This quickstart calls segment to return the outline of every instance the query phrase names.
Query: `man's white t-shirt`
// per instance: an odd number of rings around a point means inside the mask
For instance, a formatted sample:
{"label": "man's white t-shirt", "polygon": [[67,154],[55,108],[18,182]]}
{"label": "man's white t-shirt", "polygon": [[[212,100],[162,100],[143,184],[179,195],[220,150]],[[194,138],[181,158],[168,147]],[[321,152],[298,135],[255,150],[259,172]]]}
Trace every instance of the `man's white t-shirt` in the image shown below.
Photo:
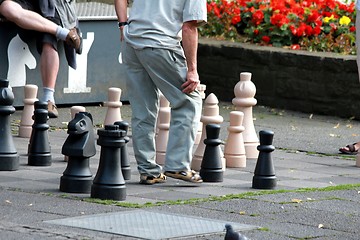
{"label": "man's white t-shirt", "polygon": [[197,20],[200,23],[207,21],[207,17],[206,0],[134,0],[128,19],[129,24],[124,29],[124,37],[126,42],[136,49],[140,49],[148,47],[172,49],[180,47],[182,25],[184,22]]}

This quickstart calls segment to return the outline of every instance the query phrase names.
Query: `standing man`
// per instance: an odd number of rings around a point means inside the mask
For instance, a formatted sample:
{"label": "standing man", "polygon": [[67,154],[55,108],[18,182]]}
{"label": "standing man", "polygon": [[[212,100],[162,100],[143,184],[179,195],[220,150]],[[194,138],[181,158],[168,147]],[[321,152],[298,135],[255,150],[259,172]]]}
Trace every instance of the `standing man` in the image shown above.
{"label": "standing man", "polygon": [[[202,100],[196,88],[200,82],[197,67],[198,25],[207,22],[206,0],[133,0],[129,18],[127,18],[127,0],[115,0],[115,6],[121,33],[120,39],[123,43],[123,61],[126,67],[128,97],[132,108],[132,132],[135,157],[137,161],[141,184],[151,184],[165,182],[166,176],[200,184],[202,180],[198,173],[190,169],[190,165],[192,158],[192,151],[202,108]],[[171,104],[171,120],[164,169],[155,162],[156,151],[155,146],[155,131],[159,102],[159,92],[160,90]]]}

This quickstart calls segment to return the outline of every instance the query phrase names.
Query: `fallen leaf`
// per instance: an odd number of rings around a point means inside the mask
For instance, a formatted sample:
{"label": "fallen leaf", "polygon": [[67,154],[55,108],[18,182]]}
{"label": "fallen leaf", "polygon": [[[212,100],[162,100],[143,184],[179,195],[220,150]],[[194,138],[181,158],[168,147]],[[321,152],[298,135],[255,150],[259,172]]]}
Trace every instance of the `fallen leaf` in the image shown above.
{"label": "fallen leaf", "polygon": [[323,228],[325,226],[323,224],[319,224],[318,227],[319,228]]}
{"label": "fallen leaf", "polygon": [[339,129],[340,124],[338,122],[337,125],[336,124],[333,128],[337,129],[338,127]]}
{"label": "fallen leaf", "polygon": [[10,204],[13,203],[9,200],[5,200],[5,202]]}
{"label": "fallen leaf", "polygon": [[241,215],[245,215],[247,213],[244,211],[240,211],[239,214]]}
{"label": "fallen leaf", "polygon": [[299,203],[303,201],[300,199],[293,199],[290,201],[297,203]]}
{"label": "fallen leaf", "polygon": [[310,114],[309,119],[312,119],[313,115],[314,114]]}
{"label": "fallen leaf", "polygon": [[351,124],[347,124],[346,127],[351,129],[352,127],[352,125]]}

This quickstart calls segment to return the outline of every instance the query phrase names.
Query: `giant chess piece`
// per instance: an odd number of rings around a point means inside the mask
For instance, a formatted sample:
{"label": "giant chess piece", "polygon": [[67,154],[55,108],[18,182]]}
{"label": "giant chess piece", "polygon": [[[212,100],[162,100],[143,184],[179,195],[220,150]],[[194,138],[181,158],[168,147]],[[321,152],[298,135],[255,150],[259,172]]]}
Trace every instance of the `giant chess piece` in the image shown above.
{"label": "giant chess piece", "polygon": [[[86,112],[86,108],[82,106],[72,106],[70,109],[71,120],[73,120],[74,119],[76,114],[80,112]],[[64,161],[68,161],[68,156],[64,155]]]}
{"label": "giant chess piece", "polygon": [[51,156],[51,150],[49,141],[48,134],[49,125],[47,124],[48,116],[48,111],[47,109],[48,103],[43,101],[37,101],[33,104],[35,108],[33,118],[34,116],[34,123],[32,127],[32,131],[29,144],[28,151],[28,165],[37,166],[50,166],[52,157]]}
{"label": "giant chess piece", "polygon": [[[201,117],[201,121],[203,125],[202,134],[201,139],[198,146],[197,147],[192,160],[191,167],[194,170],[199,171],[201,167],[201,163],[202,161],[205,148],[204,140],[206,139],[206,125],[211,124],[219,124],[223,122],[223,117],[219,115],[219,108],[218,104],[219,102],[215,94],[212,93],[205,99],[203,113]],[[225,167],[225,160],[222,156],[223,162],[223,171]],[[223,154],[221,151],[221,155],[224,155]]]}
{"label": "giant chess piece", "polygon": [[223,182],[223,174],[222,159],[220,145],[223,142],[219,138],[220,129],[220,125],[214,124],[207,124],[206,127],[206,133],[207,137],[204,141],[205,145],[206,145],[203,158],[201,165],[200,175],[204,182]]}
{"label": "giant chess piece", "polygon": [[9,87],[8,88],[9,82],[6,80],[0,78],[0,126],[1,124],[0,133],[0,171],[13,171],[19,169],[19,156],[15,147],[11,131],[10,116],[15,112],[15,108],[12,105],[14,101],[14,97],[13,93]]}
{"label": "giant chess piece", "polygon": [[110,125],[117,121],[122,121],[121,112],[120,107],[121,109],[122,103],[120,100],[122,91],[120,88],[112,87],[108,89],[108,102],[103,103],[106,108],[107,106],[107,111],[106,116],[104,121],[104,125]]}
{"label": "giant chess piece", "polygon": [[156,137],[156,162],[161,165],[164,165],[165,163],[166,150],[169,136],[169,132],[171,115],[171,110],[169,101],[165,98],[165,96],[161,94],[160,97],[160,104],[157,123],[157,129],[158,131]]}
{"label": "giant chess piece", "polygon": [[86,112],[80,112],[75,114],[75,117],[68,124],[68,136],[62,148],[62,154],[68,156],[68,162],[67,167],[63,173],[63,175],[60,179],[60,191],[72,193],[90,193],[92,182],[92,174],[89,165],[89,159],[96,154],[95,137],[93,126],[93,120],[91,114]]}
{"label": "giant chess piece", "polygon": [[39,100],[37,98],[38,86],[31,84],[29,84],[24,86],[24,100],[23,98],[24,107],[21,115],[21,119],[19,127],[19,132],[18,136],[24,138],[30,138],[32,130],[32,126],[34,122],[33,118],[32,118],[34,111],[34,103]]}
{"label": "giant chess piece", "polygon": [[125,133],[125,138],[124,136],[125,144],[121,147],[120,151],[121,151],[120,157],[121,159],[121,170],[125,181],[126,180],[130,180],[131,178],[131,173],[130,160],[128,152],[127,145],[130,140],[129,136],[128,138],[128,133],[129,123],[128,123],[125,121],[118,121],[120,122],[115,122],[114,125],[118,125],[120,130],[123,130]]}
{"label": "giant chess piece", "polygon": [[236,84],[234,89],[235,97],[232,102],[236,107],[235,109],[244,113],[243,125],[245,128],[243,135],[244,143],[245,147],[246,157],[250,159],[256,159],[259,153],[257,149],[259,142],[255,129],[253,119],[253,111],[252,107],[256,105],[257,101],[254,97],[256,93],[256,88],[254,84],[251,80],[252,74],[248,72],[244,72],[240,74],[240,81]]}
{"label": "giant chess piece", "polygon": [[98,170],[93,182],[91,189],[91,197],[94,198],[114,200],[126,200],[126,190],[125,181],[122,174],[121,167],[121,147],[123,147],[125,143],[124,136],[125,138],[125,131],[119,129],[119,126],[115,125],[105,125],[105,129],[98,129],[98,137],[97,144],[101,146],[100,160]]}
{"label": "giant chess piece", "polygon": [[246,168],[246,159],[244,143],[242,133],[244,130],[242,123],[244,115],[241,111],[230,111],[230,125],[228,128],[228,137],[224,149],[224,155],[226,159],[226,167],[237,168]]}
{"label": "giant chess piece", "polygon": [[[200,143],[201,138],[202,134],[203,124],[202,122],[199,122],[198,126],[198,130],[195,138],[194,144],[197,145]],[[202,99],[205,99],[206,97],[205,91],[206,89],[206,85],[204,84],[199,84],[197,88],[197,89],[199,92]]]}
{"label": "giant chess piece", "polygon": [[276,149],[272,144],[274,133],[271,131],[265,130],[259,131],[260,139],[260,145],[258,146],[259,154],[255,169],[253,178],[252,187],[256,189],[272,189],[276,187],[276,179],[275,172],[272,159],[270,154]]}

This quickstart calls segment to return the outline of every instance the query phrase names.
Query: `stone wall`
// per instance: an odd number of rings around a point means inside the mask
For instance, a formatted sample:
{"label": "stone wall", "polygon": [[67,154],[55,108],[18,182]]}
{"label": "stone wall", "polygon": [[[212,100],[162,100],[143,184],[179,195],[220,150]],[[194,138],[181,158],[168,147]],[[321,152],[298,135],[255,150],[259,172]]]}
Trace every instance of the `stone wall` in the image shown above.
{"label": "stone wall", "polygon": [[253,81],[257,90],[255,97],[260,105],[293,110],[309,113],[338,116],[347,118],[352,117],[360,118],[360,87],[356,63],[356,56],[343,55],[328,53],[312,53],[304,51],[297,51],[271,47],[255,46],[254,45],[204,39],[200,39],[198,65],[201,82],[207,85],[206,94],[213,93],[222,101],[231,101],[234,97],[233,89],[239,78],[240,72],[251,72]]}

